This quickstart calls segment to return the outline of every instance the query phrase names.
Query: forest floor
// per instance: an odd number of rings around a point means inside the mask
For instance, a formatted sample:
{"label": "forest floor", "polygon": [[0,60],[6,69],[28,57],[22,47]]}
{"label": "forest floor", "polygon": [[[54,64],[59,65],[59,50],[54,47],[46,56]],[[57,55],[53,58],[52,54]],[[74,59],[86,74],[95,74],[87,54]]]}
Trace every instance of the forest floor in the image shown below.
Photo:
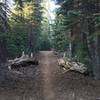
{"label": "forest floor", "polygon": [[15,78],[16,83],[17,84],[11,87],[0,87],[0,100],[100,100],[100,81],[97,81],[83,76],[83,75],[76,72],[71,72],[63,73],[63,72],[59,67],[57,63],[57,59],[56,55],[54,55],[52,51],[41,51],[39,54],[38,59],[39,57],[39,66],[31,66],[24,68],[20,68],[19,70],[26,74],[27,77],[16,79]]}

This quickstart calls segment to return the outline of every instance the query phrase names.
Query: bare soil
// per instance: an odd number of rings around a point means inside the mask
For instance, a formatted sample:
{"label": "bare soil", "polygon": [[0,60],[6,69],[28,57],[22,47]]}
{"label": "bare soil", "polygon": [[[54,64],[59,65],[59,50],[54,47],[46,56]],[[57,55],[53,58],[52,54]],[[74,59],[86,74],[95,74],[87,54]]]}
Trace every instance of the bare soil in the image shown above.
{"label": "bare soil", "polygon": [[13,85],[9,87],[0,87],[0,100],[100,100],[100,81],[98,80],[94,80],[90,78],[86,77],[83,77],[85,76],[81,74],[76,72],[71,72],[63,73],[63,70],[60,69],[57,63],[57,59],[56,55],[54,55],[52,51],[41,51],[39,54],[38,59],[39,57],[39,66],[31,66],[23,68],[21,68],[18,70],[22,72],[27,76],[23,78],[23,77],[16,78],[13,80],[16,84]]}

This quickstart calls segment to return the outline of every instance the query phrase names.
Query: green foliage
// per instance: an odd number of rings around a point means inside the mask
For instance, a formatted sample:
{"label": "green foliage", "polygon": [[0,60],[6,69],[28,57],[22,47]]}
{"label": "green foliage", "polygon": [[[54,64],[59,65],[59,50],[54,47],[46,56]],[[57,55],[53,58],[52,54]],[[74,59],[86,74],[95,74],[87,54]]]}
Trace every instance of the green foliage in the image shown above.
{"label": "green foliage", "polygon": [[52,37],[53,43],[53,47],[57,50],[63,51],[67,49],[68,43],[67,37],[68,38],[67,36],[66,27],[64,24],[66,20],[67,22],[67,19],[61,14],[60,14],[56,16],[55,24],[52,25],[53,29],[54,33],[53,31]]}
{"label": "green foliage", "polygon": [[[25,0],[25,4],[22,0],[15,0],[15,13],[12,13],[10,17],[8,18],[10,19],[9,23],[10,27],[10,31],[8,32],[6,36],[7,38],[7,46],[9,57],[11,57],[20,56],[23,50],[24,52],[25,50],[25,52],[30,54],[30,52],[33,52],[34,53],[38,51],[40,47],[40,42],[41,26],[42,14],[41,10],[42,10],[40,2],[42,1],[38,0]],[[30,16],[23,16],[25,15],[23,9],[23,8],[26,3],[32,4],[31,5],[31,11],[32,9],[31,13],[29,12],[28,11],[29,15]]]}
{"label": "green foliage", "polygon": [[63,51],[66,50],[67,46],[67,41],[65,35],[60,33],[61,34],[57,34],[53,35],[53,40],[52,38],[53,42],[53,47],[57,50]]}
{"label": "green foliage", "polygon": [[75,47],[74,57],[74,61],[75,60],[79,62],[81,62],[87,65],[89,65],[89,57],[86,45],[84,45],[81,43],[79,43],[78,46]]}
{"label": "green foliage", "polygon": [[[25,43],[26,41],[22,38],[24,37],[18,37],[20,36],[14,35],[14,37],[10,37],[8,41],[7,40],[8,46],[7,44],[8,48],[9,56],[10,57],[20,56],[22,52],[22,51],[26,51],[26,47]],[[17,36],[17,38],[15,38],[15,36]],[[24,43],[23,44],[23,42],[24,42]]]}
{"label": "green foliage", "polygon": [[[77,1],[73,0],[60,0],[61,7],[56,10],[56,18],[55,23],[53,27],[54,31],[53,37],[54,43],[54,47],[59,50],[63,50],[63,51],[68,49],[70,47],[68,46],[71,42],[73,46],[74,43],[75,45],[76,46],[72,47],[72,58],[73,56],[75,60],[82,62],[86,64],[88,63],[90,58],[89,59],[88,48],[87,44],[83,43],[83,41],[84,40],[80,40],[80,38],[82,39],[82,34],[85,34],[81,32],[83,31],[86,32],[86,31],[83,26],[82,28],[82,20],[83,22],[85,18],[86,19],[93,17],[94,16],[90,13],[92,12],[91,10],[93,10],[91,7],[91,9],[87,7],[93,5],[93,0],[91,3],[90,0],[86,1],[85,0],[79,1],[79,4]],[[99,16],[96,16],[94,19],[96,23],[96,27],[98,27],[95,29],[98,29],[99,25]],[[77,28],[76,26],[78,22],[79,24],[80,22],[80,33],[77,33],[76,34],[77,31],[74,32],[74,29]],[[91,12],[85,12],[84,11],[85,9],[89,10],[90,11],[91,11]],[[72,38],[76,35],[77,37],[77,34],[78,34],[78,38],[74,38],[74,39]],[[85,7],[84,9],[81,7]],[[58,0],[57,0],[58,2],[60,1]],[[93,35],[92,39],[94,37]],[[87,1],[87,5],[86,3]],[[78,28],[77,30],[79,30]]]}
{"label": "green foliage", "polygon": [[46,40],[42,39],[40,45],[40,50],[50,50],[51,49],[51,45],[49,40],[47,38]]}
{"label": "green foliage", "polygon": [[51,32],[51,29],[50,31],[51,26],[48,19],[46,18],[45,17],[42,21],[42,23],[41,30],[42,28],[40,36],[40,42],[39,40],[40,44],[40,50],[50,50],[51,48],[51,40],[50,42],[51,38],[50,36]]}

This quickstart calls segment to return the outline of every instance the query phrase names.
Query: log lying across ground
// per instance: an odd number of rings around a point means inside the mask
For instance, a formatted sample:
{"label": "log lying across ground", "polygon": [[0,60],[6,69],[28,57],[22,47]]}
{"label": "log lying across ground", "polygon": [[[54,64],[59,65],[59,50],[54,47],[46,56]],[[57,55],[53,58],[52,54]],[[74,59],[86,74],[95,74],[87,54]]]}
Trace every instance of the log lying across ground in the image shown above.
{"label": "log lying across ground", "polygon": [[15,69],[21,67],[26,67],[32,65],[38,65],[38,60],[36,58],[32,58],[27,56],[22,56],[22,57],[11,60],[8,61],[9,65],[8,66],[9,69]]}
{"label": "log lying across ground", "polygon": [[67,58],[59,58],[58,61],[58,65],[64,69],[66,71],[64,72],[72,71],[76,71],[81,73],[85,73],[87,70],[86,66],[83,64],[79,62],[75,62],[66,57]]}

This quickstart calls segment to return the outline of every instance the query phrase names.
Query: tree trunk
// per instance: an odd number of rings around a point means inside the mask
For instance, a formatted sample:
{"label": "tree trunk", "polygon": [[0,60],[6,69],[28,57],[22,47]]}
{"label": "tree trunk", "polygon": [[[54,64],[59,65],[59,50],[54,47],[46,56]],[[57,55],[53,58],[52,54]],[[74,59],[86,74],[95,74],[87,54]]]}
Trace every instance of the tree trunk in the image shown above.
{"label": "tree trunk", "polygon": [[[2,34],[2,36],[0,37],[0,86],[1,84],[4,85],[4,82],[6,81],[7,78],[7,76],[6,74],[8,69],[7,69],[7,67],[5,66],[5,64],[7,60],[7,41],[6,41],[6,37],[5,37],[7,32],[8,23],[7,23],[7,15],[6,15],[7,14],[6,11],[7,11],[7,0],[4,0],[4,4],[5,4],[4,10],[5,10],[4,16],[5,18],[4,21],[2,23],[4,25],[1,31],[0,32]],[[5,34],[4,36],[3,34]],[[2,34],[2,33],[4,33]]]}
{"label": "tree trunk", "polygon": [[29,23],[28,30],[28,47],[27,45],[28,51],[26,52],[30,55],[33,50],[33,45],[34,35],[32,23]]}
{"label": "tree trunk", "polygon": [[73,40],[73,33],[74,35],[73,30],[73,26],[71,29],[71,32],[69,32],[69,36],[70,40],[69,46],[70,58],[73,58],[74,57],[75,49],[75,44]]}
{"label": "tree trunk", "polygon": [[93,40],[91,43],[91,39],[88,37],[90,37],[92,33],[90,35],[89,31],[90,33],[89,28],[88,23],[89,25],[88,19],[84,17],[81,21],[81,41],[83,46],[84,44],[85,48],[85,52],[87,52],[89,58],[88,61],[89,66],[88,69],[88,70],[91,77],[93,73],[93,66],[95,66],[95,60],[94,57],[95,59],[94,55],[95,56],[93,52],[94,52],[94,48],[92,48]]}
{"label": "tree trunk", "polygon": [[[96,36],[95,43],[95,63],[96,65],[94,70],[95,78],[96,79],[100,79],[100,35],[97,34]],[[99,13],[100,11],[100,1],[98,0],[96,0],[95,3],[95,13]],[[96,28],[97,31],[100,29]]]}
{"label": "tree trunk", "polygon": [[4,82],[5,81],[7,76],[6,75],[8,68],[7,70],[7,66],[5,66],[5,64],[7,60],[7,51],[6,44],[6,40],[3,38],[4,39],[0,40],[0,84]]}
{"label": "tree trunk", "polygon": [[95,54],[96,62],[96,66],[94,71],[95,77],[95,79],[100,79],[100,35],[98,35],[96,36],[96,40],[95,47],[96,45],[95,53],[96,55]]}

